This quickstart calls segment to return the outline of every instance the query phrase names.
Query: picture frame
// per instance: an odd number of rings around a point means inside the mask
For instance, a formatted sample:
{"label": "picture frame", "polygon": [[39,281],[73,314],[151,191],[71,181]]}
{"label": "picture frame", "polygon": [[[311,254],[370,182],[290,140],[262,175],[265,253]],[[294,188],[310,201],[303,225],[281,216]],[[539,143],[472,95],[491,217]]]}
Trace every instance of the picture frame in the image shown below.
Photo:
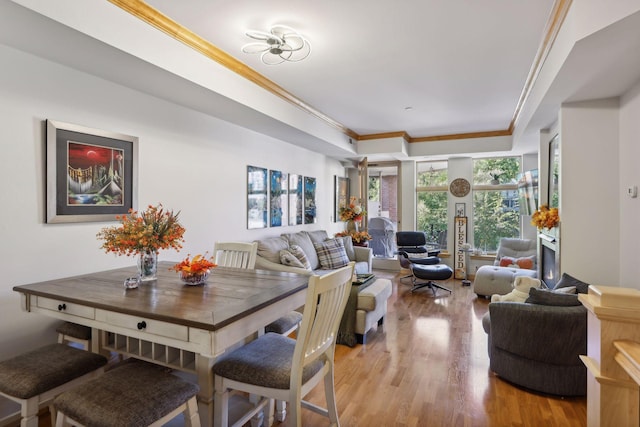
{"label": "picture frame", "polygon": [[455,217],[466,217],[466,207],[465,203],[455,203]]}
{"label": "picture frame", "polygon": [[289,225],[299,225],[303,224],[303,179],[302,175],[296,174],[289,174]]}
{"label": "picture frame", "polygon": [[269,202],[270,210],[270,226],[273,227],[287,226],[289,217],[288,210],[288,174],[281,171],[271,170],[270,173],[270,198]]}
{"label": "picture frame", "polygon": [[349,202],[349,178],[341,177],[335,175],[335,182],[334,209],[334,222],[339,222],[340,213],[340,209],[347,206]]}
{"label": "picture frame", "polygon": [[267,169],[254,166],[247,166],[247,229],[253,229],[266,228],[268,223],[268,205],[267,192],[268,188]]}
{"label": "picture frame", "polygon": [[138,137],[47,119],[46,124],[46,223],[64,223],[110,221],[115,221],[117,215],[127,214],[130,209],[137,210],[138,168]]}
{"label": "picture frame", "polygon": [[308,177],[304,176],[304,224],[312,224],[316,223],[317,214],[316,209],[316,178],[312,177]]}

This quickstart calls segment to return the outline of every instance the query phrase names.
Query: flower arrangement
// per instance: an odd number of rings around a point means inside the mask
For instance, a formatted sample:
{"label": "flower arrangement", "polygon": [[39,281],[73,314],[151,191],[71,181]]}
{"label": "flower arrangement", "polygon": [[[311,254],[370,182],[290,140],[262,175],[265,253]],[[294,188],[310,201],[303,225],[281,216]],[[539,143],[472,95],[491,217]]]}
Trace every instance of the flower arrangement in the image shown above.
{"label": "flower arrangement", "polygon": [[185,230],[178,221],[179,212],[174,215],[173,211],[165,211],[161,203],[157,206],[149,205],[147,210],[140,213],[130,208],[128,215],[115,216],[121,222],[121,226],[105,227],[97,234],[98,239],[105,240],[101,247],[108,253],[112,252],[118,255],[134,255],[149,252],[157,252],[161,249],[173,248],[177,250],[181,249]]}
{"label": "flower arrangement", "polygon": [[354,243],[363,243],[368,241],[372,239],[372,237],[368,232],[364,231],[342,231],[344,232],[339,232],[335,234],[335,237],[338,237],[351,236],[352,239]]}
{"label": "flower arrangement", "polygon": [[341,207],[339,211],[340,221],[347,221],[351,220],[356,221],[360,221],[367,212],[357,203],[357,197],[351,197],[349,204],[345,207]]}
{"label": "flower arrangement", "polygon": [[189,254],[185,259],[179,263],[170,268],[171,269],[177,272],[183,272],[194,275],[198,274],[209,273],[211,268],[217,267],[217,265],[211,261],[213,259],[208,259],[203,255],[198,254],[191,259]]}
{"label": "flower arrangement", "polygon": [[212,262],[212,259],[206,259],[206,252],[205,255],[198,254],[191,259],[189,254],[184,260],[170,268],[170,270],[173,270],[179,273],[182,281],[188,284],[194,285],[204,283],[209,275],[211,267],[212,269],[218,266]]}
{"label": "flower arrangement", "polygon": [[535,226],[539,229],[545,228],[550,229],[558,225],[559,221],[560,221],[558,209],[556,208],[549,208],[548,205],[541,205],[540,208],[533,213],[531,221],[531,224]]}

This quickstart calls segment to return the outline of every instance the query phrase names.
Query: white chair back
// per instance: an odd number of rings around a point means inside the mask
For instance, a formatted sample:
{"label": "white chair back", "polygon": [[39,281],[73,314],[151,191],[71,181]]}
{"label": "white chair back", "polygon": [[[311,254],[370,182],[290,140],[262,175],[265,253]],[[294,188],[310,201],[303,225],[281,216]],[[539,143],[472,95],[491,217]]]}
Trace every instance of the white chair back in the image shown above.
{"label": "white chair back", "polygon": [[314,275],[310,277],[304,309],[303,318],[296,340],[296,345],[293,358],[291,380],[291,390],[300,390],[302,382],[302,373],[305,366],[322,356],[326,356],[324,360],[333,366],[336,337],[340,323],[350,292],[355,262],[350,262],[349,265],[322,276]]}
{"label": "white chair back", "polygon": [[255,267],[258,244],[257,242],[248,243],[246,242],[216,242],[214,246],[214,251],[215,263],[220,266],[248,269],[254,269]]}

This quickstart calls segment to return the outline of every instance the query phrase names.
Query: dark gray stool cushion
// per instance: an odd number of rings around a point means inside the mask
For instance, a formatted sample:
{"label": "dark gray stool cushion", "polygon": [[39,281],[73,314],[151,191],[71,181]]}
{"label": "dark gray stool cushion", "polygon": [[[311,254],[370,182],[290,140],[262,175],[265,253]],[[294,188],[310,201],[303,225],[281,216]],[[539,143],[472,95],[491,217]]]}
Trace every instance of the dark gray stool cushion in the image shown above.
{"label": "dark gray stool cushion", "polygon": [[133,359],[128,359],[99,377],[62,394],[53,401],[54,407],[79,423],[89,426],[137,427],[149,425],[186,402],[199,391],[198,385],[190,383],[169,373],[165,367]]}
{"label": "dark gray stool cushion", "polygon": [[282,334],[294,327],[295,325],[300,323],[302,320],[303,314],[296,311],[293,311],[288,314],[282,317],[271,323],[265,327],[265,332],[271,332],[279,334]]}
{"label": "dark gray stool cushion", "polygon": [[91,328],[86,326],[70,322],[65,322],[56,328],[56,332],[72,337],[85,340],[91,340]]}
{"label": "dark gray stool cushion", "polygon": [[[292,366],[292,361],[296,340],[274,333],[267,333],[223,357],[212,366],[214,374],[233,380],[245,383],[279,389],[288,389],[290,385],[290,377]],[[324,366],[322,360],[316,360],[303,369],[303,383],[307,381]]]}
{"label": "dark gray stool cushion", "polygon": [[415,277],[425,280],[445,280],[449,278],[453,275],[453,270],[448,266],[444,264],[430,265],[417,265],[413,264],[411,268]]}
{"label": "dark gray stool cushion", "polygon": [[4,361],[0,363],[0,391],[9,395],[23,399],[27,399],[43,393],[84,375],[106,365],[107,361],[106,357],[62,344],[51,344]]}

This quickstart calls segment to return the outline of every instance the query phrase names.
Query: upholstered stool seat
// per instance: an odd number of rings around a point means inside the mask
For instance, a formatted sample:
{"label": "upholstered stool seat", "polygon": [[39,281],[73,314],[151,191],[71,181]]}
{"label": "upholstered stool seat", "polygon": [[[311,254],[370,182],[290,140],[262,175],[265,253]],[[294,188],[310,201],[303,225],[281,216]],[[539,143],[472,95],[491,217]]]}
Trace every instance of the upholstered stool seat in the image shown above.
{"label": "upholstered stool seat", "polygon": [[170,373],[164,367],[133,359],[128,359],[99,377],[60,395],[54,400],[53,404],[58,413],[58,426],[78,423],[88,426],[139,427],[165,423],[183,411],[185,414],[185,425],[200,426],[200,421],[197,409],[196,396],[199,390],[198,385],[186,381]]}
{"label": "upholstered stool seat", "polygon": [[58,343],[73,342],[80,344],[86,350],[90,350],[91,332],[91,328],[89,327],[71,322],[65,322],[56,327],[56,332],[58,332]]}
{"label": "upholstered stool seat", "polygon": [[0,394],[22,405],[22,425],[38,426],[37,414],[39,409],[49,403],[57,395],[100,374],[107,363],[106,357],[78,349],[62,344],[51,344],[4,361],[0,363]]}
{"label": "upholstered stool seat", "polygon": [[[427,265],[410,264],[413,277],[413,285],[412,292],[418,289],[425,287],[431,288],[435,296],[437,288],[451,292],[451,290],[434,282],[436,280],[448,280],[453,274],[453,270],[445,264]],[[417,282],[416,279],[424,280],[427,282]]]}
{"label": "upholstered stool seat", "polygon": [[303,315],[299,312],[295,311],[291,311],[265,327],[265,333],[271,332],[287,336],[297,329],[302,320]]}

